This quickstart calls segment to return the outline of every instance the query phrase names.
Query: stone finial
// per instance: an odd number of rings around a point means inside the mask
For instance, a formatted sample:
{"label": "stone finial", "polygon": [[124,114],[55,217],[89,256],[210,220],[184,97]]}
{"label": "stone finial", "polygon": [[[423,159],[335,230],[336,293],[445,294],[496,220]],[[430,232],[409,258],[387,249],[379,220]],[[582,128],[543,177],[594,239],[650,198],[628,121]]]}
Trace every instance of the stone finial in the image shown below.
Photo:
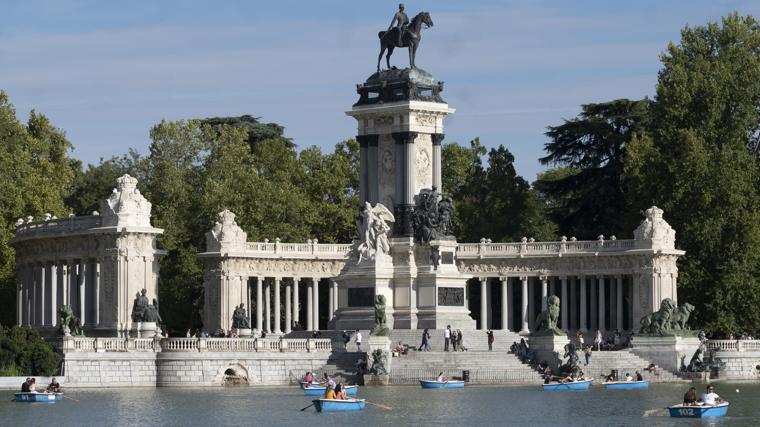
{"label": "stone finial", "polygon": [[22,218],[18,218],[15,224],[16,227],[18,227],[24,224],[24,220]]}
{"label": "stone finial", "polygon": [[126,174],[117,179],[117,188],[114,188],[109,198],[100,202],[100,211],[103,212],[103,226],[113,226],[122,227],[126,226],[141,227],[151,227],[150,221],[151,203],[143,196],[142,196],[137,188],[137,179]]}
{"label": "stone finial", "polygon": [[93,210],[91,215],[94,216],[99,216],[100,214],[97,210]]}
{"label": "stone finial", "polygon": [[44,216],[44,220],[46,221],[50,221],[52,217],[53,216],[49,213],[45,213]]}
{"label": "stone finial", "polygon": [[247,234],[237,224],[235,220],[235,214],[226,209],[218,214],[218,220],[210,231],[206,233],[206,244],[208,252],[220,252],[241,251],[245,250],[245,246],[247,239]]}
{"label": "stone finial", "polygon": [[535,242],[535,238],[533,237],[529,238],[528,241],[529,243],[533,243]]}
{"label": "stone finial", "polygon": [[564,236],[561,236],[561,242],[567,242],[567,240],[568,240],[566,236],[562,235]]}
{"label": "stone finial", "polygon": [[26,221],[26,223],[30,223],[34,221],[34,217],[32,216],[27,216]]}
{"label": "stone finial", "polygon": [[636,242],[636,247],[642,249],[667,250],[675,249],[675,231],[663,218],[663,210],[653,206],[645,211],[645,218],[636,229],[634,232],[634,238]]}

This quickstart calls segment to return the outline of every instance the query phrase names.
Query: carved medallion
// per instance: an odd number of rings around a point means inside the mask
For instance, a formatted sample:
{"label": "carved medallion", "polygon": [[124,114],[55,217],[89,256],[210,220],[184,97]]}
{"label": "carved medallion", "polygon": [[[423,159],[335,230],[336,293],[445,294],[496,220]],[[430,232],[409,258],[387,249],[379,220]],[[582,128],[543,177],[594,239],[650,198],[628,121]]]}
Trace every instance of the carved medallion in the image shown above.
{"label": "carved medallion", "polygon": [[393,171],[394,169],[394,158],[393,153],[389,150],[385,149],[383,153],[382,160],[382,167],[384,172],[389,173]]}
{"label": "carved medallion", "polygon": [[431,165],[431,161],[429,152],[423,148],[419,148],[417,154],[416,159],[417,173],[418,179],[423,180],[429,173]]}

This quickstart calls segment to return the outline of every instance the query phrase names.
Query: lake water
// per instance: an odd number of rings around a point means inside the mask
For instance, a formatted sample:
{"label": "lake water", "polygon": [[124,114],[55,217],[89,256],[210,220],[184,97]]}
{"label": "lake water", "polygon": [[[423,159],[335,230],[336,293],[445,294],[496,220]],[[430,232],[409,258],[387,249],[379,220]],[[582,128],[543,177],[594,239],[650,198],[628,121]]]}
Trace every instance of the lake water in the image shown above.
{"label": "lake water", "polygon": [[[0,426],[32,425],[71,426],[186,426],[285,425],[289,426],[356,425],[367,427],[377,425],[447,425],[470,426],[508,425],[531,426],[684,425],[757,426],[760,422],[760,384],[746,383],[716,383],[716,392],[731,402],[729,417],[704,421],[670,419],[663,410],[658,416],[643,417],[644,411],[680,401],[688,386],[671,384],[653,385],[647,390],[606,390],[599,386],[587,391],[543,391],[540,386],[469,386],[462,390],[424,390],[414,386],[361,387],[358,396],[394,408],[390,411],[369,406],[361,413],[316,413],[313,408],[298,411],[312,402],[296,386],[285,388],[200,388],[191,389],[155,388],[111,390],[70,390],[67,395],[80,401],[65,400],[55,404],[12,403],[12,391],[0,391]],[[705,385],[694,384],[701,393]]]}

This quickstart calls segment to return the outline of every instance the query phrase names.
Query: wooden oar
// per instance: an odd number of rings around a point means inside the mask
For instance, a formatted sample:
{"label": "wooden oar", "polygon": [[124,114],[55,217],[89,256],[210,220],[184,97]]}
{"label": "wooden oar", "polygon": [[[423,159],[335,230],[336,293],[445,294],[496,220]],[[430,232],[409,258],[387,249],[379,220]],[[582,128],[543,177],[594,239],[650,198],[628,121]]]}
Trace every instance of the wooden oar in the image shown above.
{"label": "wooden oar", "polygon": [[72,400],[76,402],[80,402],[80,401],[74,398],[67,396],[64,394],[60,395],[64,398],[66,398]]}
{"label": "wooden oar", "polygon": [[300,410],[300,411],[304,411],[309,408],[315,405],[314,404],[313,402],[312,404],[311,404],[308,406],[301,409]]}
{"label": "wooden oar", "polygon": [[370,402],[365,401],[367,404],[372,405],[378,407],[382,409],[388,410],[392,410],[393,408],[389,406],[378,404]]}
{"label": "wooden oar", "polygon": [[647,417],[658,413],[663,412],[668,410],[668,408],[653,408],[644,411],[644,415],[643,416]]}

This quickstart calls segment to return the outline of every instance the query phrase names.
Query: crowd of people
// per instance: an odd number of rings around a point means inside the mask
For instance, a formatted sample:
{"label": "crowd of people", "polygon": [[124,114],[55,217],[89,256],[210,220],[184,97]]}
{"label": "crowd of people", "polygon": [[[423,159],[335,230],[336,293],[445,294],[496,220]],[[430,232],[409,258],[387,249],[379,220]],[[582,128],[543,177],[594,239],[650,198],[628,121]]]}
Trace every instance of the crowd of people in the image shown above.
{"label": "crowd of people", "polygon": [[519,343],[515,342],[510,346],[510,353],[514,354],[518,357],[521,362],[528,364],[532,366],[536,364],[536,353],[531,350],[527,342],[522,338]]}
{"label": "crowd of people", "polygon": [[63,389],[60,384],[55,377],[52,377],[50,384],[42,391],[37,390],[37,385],[36,378],[32,377],[28,377],[21,385],[21,393],[38,393],[42,392],[47,393],[63,393]]}

